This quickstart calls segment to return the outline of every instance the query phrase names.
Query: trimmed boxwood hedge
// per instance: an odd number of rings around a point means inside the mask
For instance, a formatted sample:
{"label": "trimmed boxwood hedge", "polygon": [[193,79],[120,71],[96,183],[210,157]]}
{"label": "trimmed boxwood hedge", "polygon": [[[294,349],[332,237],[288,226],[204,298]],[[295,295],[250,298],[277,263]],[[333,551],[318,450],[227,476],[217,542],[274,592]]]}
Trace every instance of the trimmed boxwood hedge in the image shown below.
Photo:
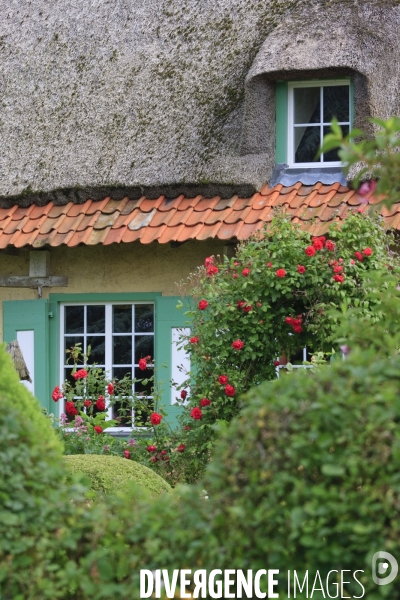
{"label": "trimmed boxwood hedge", "polygon": [[111,456],[87,454],[88,455],[68,455],[64,457],[68,470],[72,473],[82,473],[90,479],[90,489],[94,491],[110,495],[130,489],[130,484],[135,483],[142,488],[147,490],[151,496],[156,497],[162,493],[171,491],[169,484],[152,470],[134,461],[115,456]]}

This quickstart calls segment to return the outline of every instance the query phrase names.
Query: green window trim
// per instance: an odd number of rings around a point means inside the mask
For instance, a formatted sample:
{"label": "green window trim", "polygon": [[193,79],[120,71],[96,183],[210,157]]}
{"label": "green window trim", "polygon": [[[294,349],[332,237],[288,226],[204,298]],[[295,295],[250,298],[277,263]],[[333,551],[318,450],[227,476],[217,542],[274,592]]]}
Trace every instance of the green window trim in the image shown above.
{"label": "green window trim", "polygon": [[[275,146],[276,164],[287,164],[288,162],[288,87],[289,81],[278,81],[276,84],[276,142]],[[350,92],[350,130],[353,126],[354,118],[354,84],[352,78],[348,77],[341,77],[340,80],[349,80]],[[338,78],[323,78],[310,80],[310,83],[333,81]],[[322,168],[330,165],[318,165]]]}

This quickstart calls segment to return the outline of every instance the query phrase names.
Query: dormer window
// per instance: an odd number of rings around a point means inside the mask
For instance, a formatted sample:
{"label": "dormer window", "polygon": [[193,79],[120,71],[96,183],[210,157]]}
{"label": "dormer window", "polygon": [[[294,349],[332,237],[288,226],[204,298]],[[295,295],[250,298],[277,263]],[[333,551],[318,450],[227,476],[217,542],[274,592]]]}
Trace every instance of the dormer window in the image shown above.
{"label": "dormer window", "polygon": [[332,80],[316,81],[284,82],[277,84],[277,162],[286,163],[292,168],[333,167],[342,166],[336,150],[330,151],[316,158],[317,153],[321,146],[323,138],[330,130],[330,123],[333,118],[337,119],[344,133],[348,133],[350,129],[352,120],[351,87],[349,80]]}

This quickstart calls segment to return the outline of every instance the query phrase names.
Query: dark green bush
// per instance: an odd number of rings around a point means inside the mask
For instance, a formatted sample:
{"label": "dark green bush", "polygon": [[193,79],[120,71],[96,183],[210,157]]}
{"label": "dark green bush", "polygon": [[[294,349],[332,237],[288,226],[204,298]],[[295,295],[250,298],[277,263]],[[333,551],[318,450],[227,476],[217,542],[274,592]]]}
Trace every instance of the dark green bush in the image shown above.
{"label": "dark green bush", "polygon": [[136,462],[115,456],[93,455],[85,455],[68,455],[64,457],[68,470],[72,473],[81,473],[87,476],[91,481],[90,489],[108,495],[113,495],[118,492],[127,492],[130,483],[135,483],[142,488],[147,490],[153,498],[171,490],[169,484],[165,480],[148,468]]}
{"label": "dark green bush", "polygon": [[[339,360],[313,374],[296,373],[258,387],[246,397],[244,411],[221,435],[215,455],[200,486],[177,488],[177,493],[164,495],[158,502],[139,501],[132,519],[132,502],[129,495],[118,497],[85,513],[81,508],[68,516],[47,557],[43,569],[49,575],[40,579],[34,570],[35,592],[20,596],[25,599],[48,598],[50,588],[54,597],[68,600],[139,599],[139,569],[220,568],[256,569],[277,568],[285,577],[287,570],[310,571],[312,580],[318,569],[322,576],[331,569],[365,570],[358,574],[368,600],[400,597],[399,577],[389,586],[377,586],[371,580],[371,558],[376,551],[385,550],[400,558],[400,359],[397,349],[399,345],[400,302],[397,294],[382,301],[382,320],[374,325],[377,338],[386,343],[362,344],[363,336],[371,337],[364,321],[346,314],[343,334],[351,351],[345,361]],[[357,585],[345,585],[345,597],[361,596],[361,588]],[[279,599],[285,599],[286,585],[281,582]],[[68,509],[59,504],[61,510],[68,515]],[[311,597],[322,598],[321,591]],[[33,571],[28,563],[27,573]]]}

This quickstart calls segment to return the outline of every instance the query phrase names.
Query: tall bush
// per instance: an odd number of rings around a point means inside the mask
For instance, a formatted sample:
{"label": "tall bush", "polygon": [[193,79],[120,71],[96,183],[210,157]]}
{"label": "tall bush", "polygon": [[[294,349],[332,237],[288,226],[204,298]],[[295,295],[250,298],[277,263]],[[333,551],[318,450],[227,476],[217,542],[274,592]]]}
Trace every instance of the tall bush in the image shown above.
{"label": "tall bush", "polygon": [[372,324],[381,317],[378,301],[368,298],[370,275],[380,269],[387,270],[393,286],[397,280],[398,264],[390,249],[394,237],[385,232],[378,217],[368,217],[362,210],[354,213],[339,227],[334,225],[326,236],[311,237],[282,214],[277,214],[268,230],[239,245],[235,258],[208,257],[203,266],[189,280],[187,288],[193,300],[193,308],[188,314],[192,324],[191,335],[185,340],[185,348],[190,352],[191,360],[190,396],[188,410],[184,411],[183,426],[186,430],[188,450],[192,457],[194,471],[207,461],[214,434],[213,426],[216,421],[229,421],[240,411],[239,397],[249,389],[277,376],[277,367],[294,357],[298,351],[305,347],[311,352],[333,350],[336,318],[329,309],[343,305],[360,307]]}

